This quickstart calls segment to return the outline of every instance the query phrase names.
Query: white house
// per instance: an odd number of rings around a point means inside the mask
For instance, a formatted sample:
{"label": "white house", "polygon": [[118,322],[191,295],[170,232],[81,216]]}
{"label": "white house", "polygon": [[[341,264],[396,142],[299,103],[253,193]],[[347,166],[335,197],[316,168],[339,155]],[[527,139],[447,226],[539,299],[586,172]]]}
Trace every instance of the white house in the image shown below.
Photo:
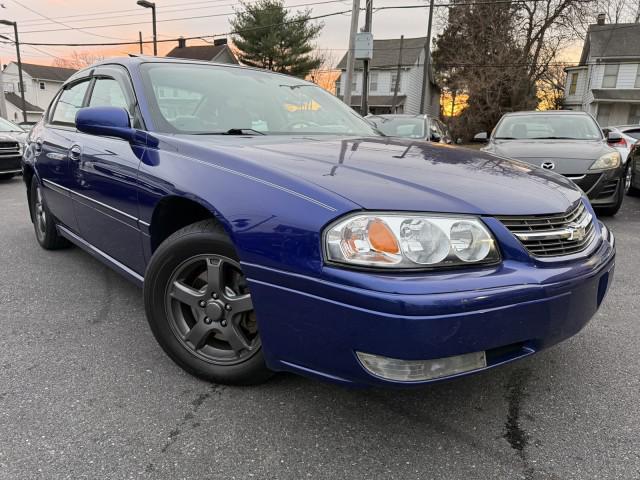
{"label": "white house", "polygon": [[[403,42],[402,59],[399,58],[400,50],[400,39],[388,39],[374,40],[373,57],[370,63],[369,90],[369,113],[377,114],[394,113],[416,114],[420,113],[426,37],[418,38],[405,38]],[[352,85],[352,93],[351,106],[358,110],[361,103],[363,66],[362,60],[357,60]],[[431,72],[430,85],[431,99],[429,113],[437,117],[440,112],[440,90],[435,83]],[[342,98],[344,94],[343,78],[346,71],[346,53],[336,67],[342,71],[340,76],[336,81],[336,95]],[[398,62],[402,65],[400,73],[399,87],[396,108],[392,112],[392,105],[397,74]]]}
{"label": "white house", "polygon": [[[76,70],[67,68],[24,63],[22,65],[27,115],[27,121],[37,121],[48,106],[62,85]],[[5,66],[2,75],[7,111],[7,119],[16,122],[22,122],[21,100],[18,67],[16,62],[12,62]]]}
{"label": "white house", "polygon": [[599,16],[597,25],[590,25],[585,41],[579,65],[565,69],[567,74],[565,85],[565,108],[590,112],[595,116],[602,127],[609,126],[640,123],[640,24],[604,24],[604,16]]}

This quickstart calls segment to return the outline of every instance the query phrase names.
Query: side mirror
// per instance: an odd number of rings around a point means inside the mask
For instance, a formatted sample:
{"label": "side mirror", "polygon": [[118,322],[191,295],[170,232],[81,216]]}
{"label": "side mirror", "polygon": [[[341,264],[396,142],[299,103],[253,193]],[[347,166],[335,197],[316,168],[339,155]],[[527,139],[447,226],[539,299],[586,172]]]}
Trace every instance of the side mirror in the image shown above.
{"label": "side mirror", "polygon": [[487,132],[481,132],[474,135],[473,140],[473,142],[480,143],[487,143],[488,141],[488,136]]}
{"label": "side mirror", "polygon": [[621,142],[623,138],[620,134],[616,132],[610,131],[607,135],[607,141],[609,144],[613,144]]}
{"label": "side mirror", "polygon": [[128,141],[134,141],[136,134],[136,130],[131,127],[129,115],[124,108],[105,106],[103,107],[89,107],[80,109],[77,113],[75,123],[77,129],[81,132],[93,135],[114,137],[121,138]]}

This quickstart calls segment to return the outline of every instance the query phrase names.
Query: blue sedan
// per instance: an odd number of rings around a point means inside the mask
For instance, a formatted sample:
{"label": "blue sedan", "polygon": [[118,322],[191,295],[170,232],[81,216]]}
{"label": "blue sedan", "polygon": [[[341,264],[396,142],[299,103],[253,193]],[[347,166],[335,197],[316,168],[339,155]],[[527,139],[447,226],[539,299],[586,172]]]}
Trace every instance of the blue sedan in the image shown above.
{"label": "blue sedan", "polygon": [[105,61],[76,73],[66,82],[30,135],[23,159],[23,172],[37,241],[48,250],[75,244],[143,288],[147,318],[158,343],[177,364],[200,378],[222,383],[249,384],[265,381],[275,371],[289,371],[347,385],[414,386],[488,369],[532,354],[578,333],[598,310],[613,279],[615,251],[613,234],[597,219],[586,197],[570,180],[528,164],[480,152],[412,140],[385,137],[329,93],[300,79],[253,69],[199,62],[139,57]]}

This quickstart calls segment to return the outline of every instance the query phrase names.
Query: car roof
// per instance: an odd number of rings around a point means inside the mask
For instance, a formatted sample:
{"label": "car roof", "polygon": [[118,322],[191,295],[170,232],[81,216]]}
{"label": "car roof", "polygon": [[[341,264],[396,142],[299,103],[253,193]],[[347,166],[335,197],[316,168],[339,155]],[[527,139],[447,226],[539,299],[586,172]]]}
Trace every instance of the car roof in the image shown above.
{"label": "car roof", "polygon": [[532,115],[547,115],[551,114],[578,115],[580,116],[589,115],[587,112],[570,110],[547,110],[545,111],[523,111],[506,113],[502,116],[509,116]]}
{"label": "car roof", "polygon": [[384,118],[426,118],[429,116],[425,114],[370,114],[366,116],[369,118],[375,117]]}
{"label": "car roof", "polygon": [[605,128],[621,130],[624,131],[622,130],[640,129],[640,124],[637,124],[633,125],[626,125],[608,126],[603,128]]}
{"label": "car roof", "polygon": [[[185,59],[170,57],[162,57],[130,54],[128,57],[114,57],[99,61],[75,73],[70,79],[75,79],[83,75],[88,71],[101,66],[114,65],[121,65],[125,67],[131,67],[140,65],[146,63],[186,64],[199,65],[214,66],[226,68],[236,68],[246,70],[253,70],[264,73],[283,76],[290,78],[292,76],[281,73],[254,67],[250,67],[236,64],[220,63],[202,60]],[[302,82],[311,83],[303,79],[298,79]]]}

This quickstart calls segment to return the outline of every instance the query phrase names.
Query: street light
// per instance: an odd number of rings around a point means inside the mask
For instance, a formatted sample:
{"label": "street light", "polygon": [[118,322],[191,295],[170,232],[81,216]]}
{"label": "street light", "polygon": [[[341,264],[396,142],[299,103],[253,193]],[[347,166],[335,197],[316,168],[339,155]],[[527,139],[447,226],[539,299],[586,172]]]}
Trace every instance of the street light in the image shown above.
{"label": "street light", "polygon": [[[23,117],[23,121],[26,123],[27,121],[26,104],[25,100],[24,87],[21,58],[20,53],[18,32],[17,23],[6,20],[0,20],[1,25],[13,26],[14,30],[14,38],[16,47],[17,61],[19,73],[19,85],[21,96],[21,104]],[[4,92],[0,92],[0,94],[4,95]]]}
{"label": "street light", "polygon": [[153,38],[153,44],[154,56],[157,56],[157,45],[156,22],[156,6],[154,2],[150,2],[146,0],[138,0],[136,5],[146,8],[150,8],[152,11]]}

